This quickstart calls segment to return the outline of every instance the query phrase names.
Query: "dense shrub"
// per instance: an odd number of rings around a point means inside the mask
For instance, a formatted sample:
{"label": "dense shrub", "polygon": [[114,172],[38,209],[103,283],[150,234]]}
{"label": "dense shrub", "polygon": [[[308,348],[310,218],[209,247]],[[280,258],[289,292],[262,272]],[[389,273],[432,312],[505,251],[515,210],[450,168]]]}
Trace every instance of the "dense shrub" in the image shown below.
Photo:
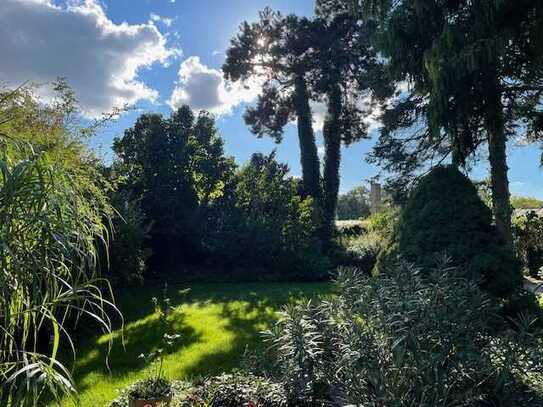
{"label": "dense shrub", "polygon": [[327,272],[329,266],[326,258],[322,253],[317,234],[320,223],[319,211],[315,202],[311,197],[304,198],[298,194],[298,182],[288,175],[288,166],[276,162],[274,152],[270,155],[254,154],[249,163],[237,172],[230,193],[226,194],[223,200],[208,221],[208,227],[204,240],[206,249],[224,264],[267,269],[267,275],[260,275],[261,278],[322,278]]}
{"label": "dense shrub", "polygon": [[153,253],[150,264],[154,270],[178,272],[183,264],[197,261],[202,257],[201,242],[206,213],[210,205],[222,196],[224,186],[233,173],[234,161],[224,155],[223,140],[218,134],[213,116],[203,111],[196,118],[188,106],[183,106],[166,118],[159,114],[144,114],[139,117],[133,127],[126,130],[123,136],[114,140],[113,147],[116,157],[112,168],[121,177],[125,178],[125,184],[131,198],[140,202],[145,218],[145,223],[150,226],[148,244]]}
{"label": "dense shrub", "polygon": [[423,269],[445,253],[451,258],[453,264],[459,266],[466,276],[481,281],[483,287],[497,295],[504,296],[520,284],[520,276],[519,267],[513,253],[506,247],[497,230],[493,225],[491,211],[480,199],[476,189],[469,179],[453,167],[437,167],[422,179],[412,192],[407,203],[400,216],[400,220],[391,247],[380,256],[378,268],[382,269],[385,262],[394,262],[398,254],[408,261],[419,264]]}
{"label": "dense shrub", "polygon": [[513,226],[515,241],[515,246],[517,253],[529,275],[536,278],[539,277],[540,270],[543,265],[543,218],[539,216],[534,210],[513,219]]}
{"label": "dense shrub", "polygon": [[278,407],[287,406],[287,400],[284,388],[281,384],[273,382],[264,378],[244,373],[238,373],[234,374],[225,374],[220,376],[207,378],[198,382],[173,404],[173,407],[189,407],[198,406],[221,407],[257,406],[260,407]]}
{"label": "dense shrub", "polygon": [[473,281],[461,277],[462,272],[443,264],[422,276],[422,270],[403,262],[376,278],[354,269],[341,269],[336,281],[337,295],[319,303],[292,305],[285,308],[275,328],[267,334],[280,369],[280,376],[291,400],[314,401],[328,400],[338,405],[393,406],[478,406],[487,405],[508,406],[539,405],[542,401],[525,383],[541,380],[542,369],[539,338],[532,330],[532,318],[528,316],[513,323],[513,329],[501,329],[510,323],[499,316],[498,306]]}
{"label": "dense shrub", "polygon": [[142,284],[147,265],[147,261],[150,255],[150,249],[145,247],[146,240],[148,237],[147,228],[145,225],[145,218],[138,202],[129,200],[126,194],[121,191],[114,195],[112,203],[116,211],[113,221],[113,232],[109,249],[109,265],[107,274],[110,280],[117,285],[123,284]]}
{"label": "dense shrub", "polygon": [[543,208],[543,202],[538,199],[533,197],[517,196],[513,195],[511,198],[511,204],[514,209],[536,209]]}
{"label": "dense shrub", "polygon": [[342,265],[353,265],[369,273],[371,273],[376,263],[379,253],[387,248],[397,226],[399,211],[395,208],[390,208],[386,210],[372,215],[363,221],[362,227],[363,229],[361,233],[353,237],[344,237],[340,236],[340,240],[345,250],[346,261]]}

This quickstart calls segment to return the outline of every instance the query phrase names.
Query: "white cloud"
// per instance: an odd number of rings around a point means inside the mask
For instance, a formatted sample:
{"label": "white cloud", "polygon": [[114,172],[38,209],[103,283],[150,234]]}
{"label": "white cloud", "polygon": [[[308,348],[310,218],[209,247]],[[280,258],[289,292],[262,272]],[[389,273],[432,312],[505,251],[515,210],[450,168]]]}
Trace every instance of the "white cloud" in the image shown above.
{"label": "white cloud", "polygon": [[159,22],[163,24],[168,27],[171,27],[172,23],[173,23],[174,19],[161,16],[155,13],[151,13],[150,16],[150,21],[155,22]]}
{"label": "white cloud", "polygon": [[247,103],[253,101],[259,95],[261,88],[261,84],[259,80],[253,79],[244,84],[238,83],[228,83],[224,79],[221,71],[204,65],[197,56],[192,56],[181,63],[178,75],[178,81],[173,91],[168,103],[174,109],[186,104],[196,110],[206,110],[218,116],[231,114],[233,108],[242,103]]}
{"label": "white cloud", "polygon": [[325,148],[324,146],[318,146],[317,151],[319,158],[322,159],[324,158],[326,149]]}
{"label": "white cloud", "polygon": [[315,131],[323,131],[324,121],[326,117],[327,107],[326,103],[322,102],[311,102],[310,106],[312,111],[313,127]]}
{"label": "white cloud", "polygon": [[[369,97],[362,97],[357,100],[357,106],[364,112],[370,112],[364,117],[364,121],[368,126],[368,133],[380,128],[382,124],[379,119],[379,117],[383,110],[378,107],[370,108],[370,102]],[[323,130],[324,123],[327,112],[327,107],[326,102],[313,102],[310,104],[312,112],[314,130],[318,132]]]}
{"label": "white cloud", "polygon": [[149,87],[138,78],[139,71],[156,63],[166,64],[171,57],[179,54],[179,50],[168,48],[166,38],[152,22],[134,25],[126,23],[116,24],[107,17],[103,8],[97,0],[84,0],[68,1],[66,7],[55,6],[50,0],[1,0],[0,15],[0,80],[15,85],[28,81],[47,83],[59,76],[65,77],[76,93],[85,115],[91,117],[127,103],[131,104],[144,99],[154,101],[159,93]]}

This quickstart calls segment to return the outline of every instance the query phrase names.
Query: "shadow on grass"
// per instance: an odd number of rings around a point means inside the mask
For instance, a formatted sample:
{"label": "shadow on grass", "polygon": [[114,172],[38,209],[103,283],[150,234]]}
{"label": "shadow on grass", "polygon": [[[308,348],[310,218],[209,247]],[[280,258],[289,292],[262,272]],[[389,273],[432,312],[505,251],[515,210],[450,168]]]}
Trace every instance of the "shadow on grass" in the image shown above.
{"label": "shadow on grass", "polygon": [[[80,347],[81,351],[77,355],[77,362],[75,367],[74,378],[79,392],[84,392],[88,387],[83,379],[92,372],[107,375],[113,378],[122,377],[130,373],[143,370],[145,366],[143,360],[139,358],[140,353],[147,354],[165,346],[163,338],[164,333],[173,333],[180,334],[180,338],[168,348],[168,353],[173,353],[194,343],[198,342],[200,336],[189,326],[184,322],[184,314],[177,310],[168,316],[168,326],[165,330],[157,312],[153,311],[149,301],[146,306],[142,306],[132,310],[128,313],[131,318],[125,320],[124,329],[119,328],[110,334],[82,340],[84,345]],[[110,349],[110,338],[112,340]]]}
{"label": "shadow on grass", "polygon": [[262,358],[264,351],[268,346],[263,340],[261,333],[275,323],[278,311],[289,301],[299,301],[303,298],[309,298],[330,293],[330,286],[326,284],[295,284],[290,286],[284,283],[276,283],[260,284],[243,284],[244,290],[240,291],[236,285],[224,285],[218,290],[210,290],[207,295],[195,289],[189,296],[188,301],[202,301],[220,304],[220,317],[225,323],[223,329],[232,334],[233,339],[228,349],[207,353],[201,356],[196,364],[184,368],[184,372],[187,378],[209,375],[215,375],[240,368],[244,363],[244,355],[260,355],[259,362],[269,366],[272,362],[266,358]]}
{"label": "shadow on grass", "polygon": [[[175,378],[188,378],[231,371],[241,366],[245,351],[258,352],[267,346],[261,341],[260,332],[272,325],[279,309],[292,298],[306,297],[329,292],[329,286],[325,284],[245,283],[210,284],[192,284],[189,294],[184,293],[186,286],[169,286],[167,294],[175,310],[168,317],[171,331],[181,335],[180,340],[175,343],[169,353],[185,359],[174,359],[170,371]],[[88,325],[79,330],[79,341],[77,360],[74,376],[79,391],[83,393],[93,386],[100,386],[104,379],[99,377],[110,377],[112,381],[138,375],[145,367],[138,355],[150,352],[162,346],[163,331],[158,314],[154,313],[151,298],[162,298],[162,287],[144,287],[126,290],[120,294],[117,303],[125,319],[123,347],[121,328],[112,333],[113,345],[108,355],[108,336],[99,335]],[[208,317],[205,323],[197,319],[201,317]],[[206,327],[208,322],[217,326]],[[193,358],[186,359],[189,352]],[[186,311],[191,315],[188,321]]]}

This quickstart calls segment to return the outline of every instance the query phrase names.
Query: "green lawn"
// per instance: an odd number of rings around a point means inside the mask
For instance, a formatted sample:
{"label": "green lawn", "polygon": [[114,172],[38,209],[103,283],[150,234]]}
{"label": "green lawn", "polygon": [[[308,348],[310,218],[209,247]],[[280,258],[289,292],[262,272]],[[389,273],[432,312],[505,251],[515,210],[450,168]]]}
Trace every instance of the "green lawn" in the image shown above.
{"label": "green lawn", "polygon": [[[170,379],[179,379],[218,373],[239,367],[245,349],[253,350],[262,349],[263,345],[258,334],[273,322],[275,312],[290,298],[310,297],[329,292],[330,285],[322,283],[222,283],[218,284],[192,284],[188,286],[169,287],[168,292],[174,310],[169,317],[170,322],[182,337],[165,360],[165,372]],[[143,287],[118,293],[117,303],[125,318],[124,337],[124,348],[121,342],[121,329],[113,332],[114,344],[109,355],[110,373],[105,365],[108,346],[108,337],[85,332],[85,327],[81,328],[79,335],[87,338],[80,341],[74,375],[80,395],[81,406],[103,406],[117,396],[118,390],[145,376],[145,370],[138,355],[160,347],[162,334],[157,313],[153,312],[151,297],[162,298],[162,288]],[[71,406],[76,404],[73,400],[66,400],[62,405]],[[181,295],[183,290],[190,287],[190,293]]]}

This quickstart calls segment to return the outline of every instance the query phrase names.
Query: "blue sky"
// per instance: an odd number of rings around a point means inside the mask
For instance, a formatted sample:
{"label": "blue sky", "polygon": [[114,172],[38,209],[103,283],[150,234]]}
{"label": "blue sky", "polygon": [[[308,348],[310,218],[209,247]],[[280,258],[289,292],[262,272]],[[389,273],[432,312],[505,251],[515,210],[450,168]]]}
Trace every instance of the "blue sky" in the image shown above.
{"label": "blue sky", "polygon": [[[111,158],[110,148],[113,137],[121,135],[143,111],[157,111],[169,115],[172,105],[188,102],[197,107],[209,108],[217,114],[217,125],[224,139],[227,154],[234,156],[239,164],[246,162],[253,152],[268,152],[277,147],[279,160],[288,163],[294,175],[300,175],[299,154],[295,127],[289,124],[282,145],[276,145],[269,139],[258,139],[249,132],[242,119],[243,110],[255,93],[244,94],[240,89],[228,90],[221,81],[219,69],[224,60],[224,53],[243,20],[254,20],[264,7],[269,6],[284,13],[312,15],[314,0],[83,0],[1,0],[4,6],[0,8],[0,54],[4,56],[0,63],[0,81],[12,85],[27,80],[43,83],[64,75],[75,89],[89,117],[122,102],[136,103],[138,110],[124,115],[115,123],[102,130],[91,143],[107,159]],[[509,159],[511,190],[513,194],[531,195],[543,199],[543,174],[539,166],[540,146],[516,146],[512,143],[509,147]],[[341,174],[341,191],[346,191],[378,174],[379,169],[366,163],[364,159],[372,145],[372,140],[365,140],[343,150]],[[488,174],[484,153],[480,162],[471,173],[473,178],[482,179]],[[319,147],[323,143],[317,131]]]}

